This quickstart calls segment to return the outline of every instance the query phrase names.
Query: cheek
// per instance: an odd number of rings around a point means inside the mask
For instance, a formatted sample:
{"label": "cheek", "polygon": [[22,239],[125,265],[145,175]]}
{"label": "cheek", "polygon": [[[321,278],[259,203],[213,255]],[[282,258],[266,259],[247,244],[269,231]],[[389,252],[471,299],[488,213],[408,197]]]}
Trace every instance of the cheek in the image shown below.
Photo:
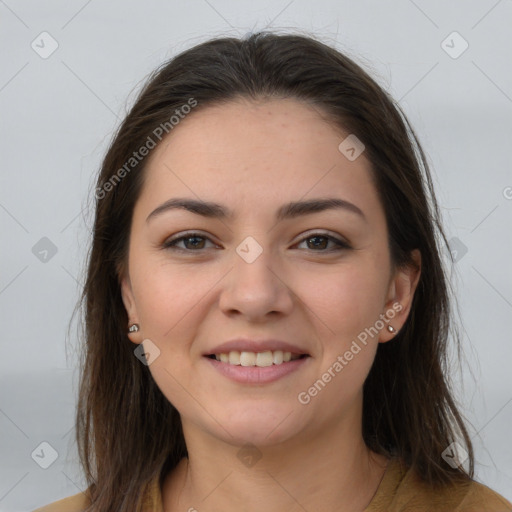
{"label": "cheek", "polygon": [[179,357],[169,357],[169,354],[162,352],[161,356],[154,361],[149,367],[153,379],[162,393],[167,399],[181,414],[185,414],[188,417],[201,417],[201,412],[194,400],[190,400],[197,393],[194,384],[194,380],[186,373],[179,370],[184,366]]}
{"label": "cheek", "polygon": [[370,265],[352,264],[354,265],[339,266],[336,271],[301,286],[302,290],[298,295],[305,298],[306,305],[316,314],[323,333],[327,336],[342,336],[345,340],[347,336],[356,335],[362,329],[374,324],[381,311],[384,290],[381,283],[382,277]]}
{"label": "cheek", "polygon": [[180,267],[159,263],[147,268],[147,272],[143,271],[142,265],[132,281],[135,293],[138,299],[137,308],[141,322],[145,328],[144,333],[151,333],[161,338],[171,334],[182,326],[189,325],[186,318],[193,316],[194,308],[198,306],[217,279],[210,275],[202,277],[199,272],[191,272],[192,267],[179,269]]}
{"label": "cheek", "polygon": [[382,270],[369,262],[360,260],[352,264],[338,267],[336,272],[317,281],[318,286],[312,288],[308,305],[315,314],[310,316],[316,325],[323,352],[321,366],[324,373],[318,377],[329,381],[329,389],[324,395],[323,399],[341,405],[354,399],[355,394],[362,386],[372,365],[378,345],[379,330],[374,328],[382,309],[385,286]]}
{"label": "cheek", "polygon": [[158,261],[140,258],[140,264],[133,258],[134,275],[132,285],[137,298],[137,308],[144,338],[149,338],[159,349],[159,356],[150,364],[149,369],[157,385],[167,399],[180,411],[187,411],[191,414],[195,414],[195,410],[190,404],[190,394],[186,391],[194,389],[193,371],[191,371],[191,347],[195,336],[197,323],[195,315],[199,310],[200,303],[211,286],[209,279],[203,279],[196,273],[191,272],[192,266],[182,268]]}

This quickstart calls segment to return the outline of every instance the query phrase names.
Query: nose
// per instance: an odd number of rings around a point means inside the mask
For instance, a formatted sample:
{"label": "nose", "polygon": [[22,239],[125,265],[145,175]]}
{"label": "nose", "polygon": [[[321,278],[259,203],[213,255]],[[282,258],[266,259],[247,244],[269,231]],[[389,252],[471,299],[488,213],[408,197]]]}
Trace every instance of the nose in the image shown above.
{"label": "nose", "polygon": [[261,250],[254,254],[255,247],[250,245],[248,253],[242,250],[248,247],[241,244],[233,256],[233,268],[222,281],[223,285],[219,301],[221,310],[226,314],[231,315],[235,314],[242,315],[252,322],[268,320],[269,314],[278,314],[285,315],[290,314],[293,307],[294,299],[289,276],[285,275],[284,271],[270,250]]}

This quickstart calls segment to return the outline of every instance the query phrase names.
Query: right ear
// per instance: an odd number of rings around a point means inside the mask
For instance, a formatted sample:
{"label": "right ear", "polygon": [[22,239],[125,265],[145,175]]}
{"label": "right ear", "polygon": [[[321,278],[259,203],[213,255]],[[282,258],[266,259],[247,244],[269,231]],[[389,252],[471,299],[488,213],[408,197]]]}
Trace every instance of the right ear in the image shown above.
{"label": "right ear", "polygon": [[128,338],[134,343],[139,344],[142,342],[142,335],[140,330],[136,332],[128,332],[128,329],[132,324],[139,323],[138,318],[135,300],[129,276],[125,273],[120,280],[121,294],[124,306],[126,310],[129,321],[129,324],[126,329]]}

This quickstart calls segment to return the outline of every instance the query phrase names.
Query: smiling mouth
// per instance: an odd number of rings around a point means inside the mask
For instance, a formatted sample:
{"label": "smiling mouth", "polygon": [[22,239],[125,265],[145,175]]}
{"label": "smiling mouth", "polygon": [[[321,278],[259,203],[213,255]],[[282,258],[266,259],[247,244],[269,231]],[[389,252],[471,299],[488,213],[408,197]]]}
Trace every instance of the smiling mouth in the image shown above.
{"label": "smiling mouth", "polygon": [[249,367],[254,366],[261,367],[265,367],[284,364],[288,362],[309,357],[311,357],[307,354],[297,354],[285,351],[277,350],[273,351],[252,352],[246,351],[230,351],[229,353],[211,354],[206,357],[234,366],[242,366]]}

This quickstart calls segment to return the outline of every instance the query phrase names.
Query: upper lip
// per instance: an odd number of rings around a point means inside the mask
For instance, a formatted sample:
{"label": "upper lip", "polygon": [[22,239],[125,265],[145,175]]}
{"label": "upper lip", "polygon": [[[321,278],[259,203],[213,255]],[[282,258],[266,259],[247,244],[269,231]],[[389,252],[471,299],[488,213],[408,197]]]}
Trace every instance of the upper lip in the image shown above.
{"label": "upper lip", "polygon": [[204,355],[227,353],[231,351],[243,351],[254,352],[275,351],[280,350],[284,352],[289,352],[300,355],[305,354],[309,355],[307,351],[289,342],[273,339],[256,340],[245,338],[239,338],[227,341],[213,348],[209,351],[203,354]]}

